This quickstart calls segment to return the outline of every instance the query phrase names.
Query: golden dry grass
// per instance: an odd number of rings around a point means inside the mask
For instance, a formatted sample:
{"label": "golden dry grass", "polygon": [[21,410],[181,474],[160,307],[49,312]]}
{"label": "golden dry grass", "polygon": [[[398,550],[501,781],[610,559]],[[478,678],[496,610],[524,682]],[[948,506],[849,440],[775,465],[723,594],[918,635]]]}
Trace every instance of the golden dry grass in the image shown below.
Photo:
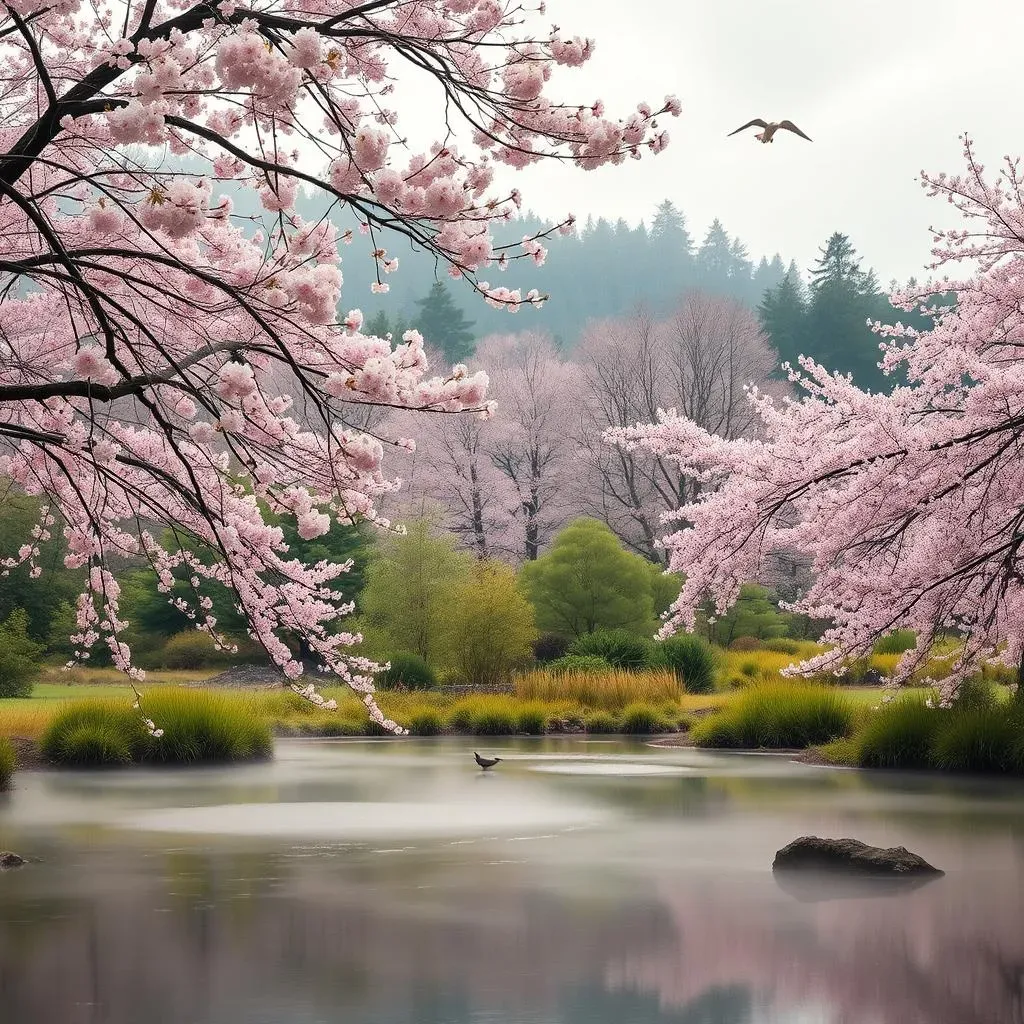
{"label": "golden dry grass", "polygon": [[521,700],[540,701],[567,701],[589,708],[608,710],[619,710],[632,702],[660,703],[666,701],[679,701],[681,689],[675,674],[669,670],[655,670],[643,672],[610,671],[601,673],[559,672],[537,670],[518,677],[515,682],[515,696]]}
{"label": "golden dry grass", "polygon": [[[125,675],[113,667],[101,668],[78,666],[68,669],[58,665],[44,665],[37,681],[42,684],[53,684],[63,686],[108,686],[127,687],[128,683]],[[206,668],[191,670],[151,670],[146,673],[146,686],[164,686],[203,681],[219,673],[223,669],[217,668]]]}

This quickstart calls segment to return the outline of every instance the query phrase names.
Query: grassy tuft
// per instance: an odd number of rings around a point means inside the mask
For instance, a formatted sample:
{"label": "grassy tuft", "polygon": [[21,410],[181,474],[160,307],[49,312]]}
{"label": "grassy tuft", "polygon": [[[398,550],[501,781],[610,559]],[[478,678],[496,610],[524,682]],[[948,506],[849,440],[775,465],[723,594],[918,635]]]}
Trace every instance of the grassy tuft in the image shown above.
{"label": "grassy tuft", "polygon": [[59,709],[40,738],[43,755],[56,764],[97,766],[152,761],[181,764],[205,761],[232,761],[266,757],[273,751],[269,725],[251,700],[209,691],[172,688],[149,691],[144,696],[144,711],[165,733],[159,740],[148,736],[139,713],[127,699],[83,700]]}
{"label": "grassy tuft", "polygon": [[716,674],[716,660],[712,647],[701,638],[694,635],[680,634],[666,639],[658,645],[657,650],[660,657],[675,673],[678,680],[689,694],[713,692]]}
{"label": "grassy tuft", "polygon": [[855,767],[859,766],[860,750],[860,745],[856,737],[844,737],[816,747],[817,752],[827,764],[838,766]]}
{"label": "grassy tuft", "polygon": [[628,705],[623,709],[620,719],[620,731],[627,734],[644,735],[662,731],[666,728],[666,722],[657,708],[647,703],[641,702],[635,702]]}
{"label": "grassy tuft", "polygon": [[883,636],[874,644],[873,653],[881,655],[900,655],[914,647],[916,643],[916,635],[914,631],[905,629],[899,629]]}
{"label": "grassy tuft", "polygon": [[517,715],[518,731],[530,735],[541,735],[546,731],[549,717],[549,710],[544,704],[536,702],[524,704],[518,711]]}
{"label": "grassy tuft", "polygon": [[44,731],[40,741],[41,752],[48,760],[59,765],[76,766],[80,765],[93,766],[122,765],[142,758],[149,740],[139,714],[132,709],[127,699],[88,699],[65,706],[58,711]]}
{"label": "grassy tuft", "polygon": [[443,717],[439,711],[428,707],[424,707],[413,712],[407,719],[407,725],[412,735],[423,736],[433,736],[441,733],[444,725]]}
{"label": "grassy tuft", "polygon": [[272,739],[269,726],[261,716],[251,700],[211,691],[177,688],[164,688],[146,692],[143,705],[145,714],[164,730],[163,738],[150,743],[147,757],[152,760],[180,764],[197,762],[238,761],[265,758],[272,755]]}
{"label": "grassy tuft", "polygon": [[888,768],[924,768],[930,765],[932,747],[940,721],[940,713],[928,708],[921,697],[904,696],[871,713],[857,738],[858,748],[858,763],[865,767]]}
{"label": "grassy tuft", "polygon": [[1018,760],[1022,735],[1021,723],[1015,718],[1007,715],[1006,710],[989,707],[969,707],[940,713],[942,722],[932,744],[931,755],[933,765],[940,769],[958,771],[1004,773],[1019,771],[1024,767]]}
{"label": "grassy tuft", "polygon": [[514,735],[518,730],[518,724],[515,714],[510,708],[489,704],[485,704],[478,709],[474,715],[472,722],[472,733],[479,735]]}
{"label": "grassy tuft", "polygon": [[815,744],[822,744],[851,733],[854,719],[854,708],[850,701],[834,688],[806,684],[773,682],[751,686],[743,691],[719,713],[708,716],[694,726],[691,734],[698,745],[716,747],[761,748],[802,748]]}
{"label": "grassy tuft", "polygon": [[619,731],[619,725],[615,716],[607,711],[598,710],[591,713],[584,718],[584,726],[587,733],[600,734],[611,734]]}
{"label": "grassy tuft", "polygon": [[0,737],[0,791],[8,789],[12,779],[16,765],[15,751],[12,743],[5,737]]}

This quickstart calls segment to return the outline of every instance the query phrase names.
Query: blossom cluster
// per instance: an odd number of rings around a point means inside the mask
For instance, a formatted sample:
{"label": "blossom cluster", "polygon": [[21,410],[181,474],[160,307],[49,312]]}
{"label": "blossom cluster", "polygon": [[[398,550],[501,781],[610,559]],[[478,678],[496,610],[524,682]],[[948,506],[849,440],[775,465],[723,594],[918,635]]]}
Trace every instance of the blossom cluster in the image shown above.
{"label": "blossom cluster", "polygon": [[[757,577],[774,551],[800,552],[812,562],[813,582],[792,609],[834,623],[821,639],[830,649],[795,668],[797,673],[842,672],[843,664],[869,653],[877,637],[898,627],[916,631],[918,645],[900,658],[893,684],[922,676],[936,640],[949,631],[963,639],[940,686],[942,702],[951,701],[962,681],[987,663],[1024,665],[1024,593],[1022,567],[1021,496],[1024,492],[1024,363],[1019,354],[1024,332],[1024,188],[1018,161],[1009,160],[995,181],[986,175],[965,139],[965,176],[923,175],[924,188],[959,208],[969,228],[935,233],[935,269],[968,258],[980,268],[973,276],[929,282],[893,296],[894,304],[931,315],[933,327],[921,333],[900,324],[874,326],[880,337],[880,364],[887,370],[905,369],[908,381],[888,394],[864,393],[849,380],[804,357],[789,373],[800,399],[778,402],[752,388],[749,397],[762,429],[758,439],[725,440],[668,409],[654,423],[610,432],[612,442],[671,460],[684,473],[705,485],[700,497],[665,518],[672,531],[665,539],[672,569],[686,577],[662,632],[693,626],[700,604],[710,596],[719,614],[737,598],[742,582]],[[942,305],[934,296],[954,292],[955,305]]]}
{"label": "blossom cluster", "polygon": [[[0,474],[48,504],[34,534],[0,572],[28,562],[37,573],[39,543],[59,521],[68,544],[68,566],[85,569],[88,583],[76,606],[76,656],[104,644],[117,666],[137,680],[111,559],[144,559],[170,600],[220,647],[232,648],[212,612],[213,592],[232,592],[254,638],[293,681],[304,669],[283,637],[299,636],[320,667],[346,680],[382,727],[397,730],[372,699],[375,665],[352,652],[360,637],[336,627],[349,610],[342,563],[303,563],[288,548],[279,518],[291,517],[304,541],[322,536],[336,524],[380,520],[376,503],[399,485],[385,474],[387,448],[408,443],[355,428],[377,408],[490,415],[487,374],[460,366],[430,375],[421,335],[410,330],[396,343],[364,334],[361,312],[340,313],[344,279],[334,210],[347,207],[374,241],[378,274],[397,273],[400,263],[375,239],[393,228],[439,258],[491,303],[513,310],[545,301],[538,291],[493,287],[475,280],[480,268],[547,258],[542,236],[571,227],[571,218],[510,248],[496,247],[490,226],[515,216],[523,197],[495,188],[495,168],[563,158],[588,169],[659,151],[668,139],[659,119],[680,113],[674,97],[613,120],[600,104],[564,104],[549,96],[552,67],[579,67],[593,54],[593,41],[529,27],[529,12],[491,0],[414,0],[356,5],[344,0],[275,0],[259,5],[127,1],[116,16],[83,0],[11,0],[0,16],[0,59],[5,69],[5,119],[0,128],[0,192],[16,201],[0,202]],[[438,111],[437,142],[413,152],[390,105],[395,79],[407,74],[438,78],[450,102]],[[326,196],[332,215],[308,222],[295,209],[303,190]],[[446,119],[453,110],[468,122],[465,132]]]}

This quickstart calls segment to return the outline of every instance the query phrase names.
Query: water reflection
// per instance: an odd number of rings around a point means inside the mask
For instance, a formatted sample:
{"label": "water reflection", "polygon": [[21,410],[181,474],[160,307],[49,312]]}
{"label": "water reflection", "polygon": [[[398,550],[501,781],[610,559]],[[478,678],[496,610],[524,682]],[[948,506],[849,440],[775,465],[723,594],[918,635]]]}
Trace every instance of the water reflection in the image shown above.
{"label": "water reflection", "polygon": [[[467,748],[457,744],[287,743],[275,764],[227,771],[28,776],[0,813],[0,844],[40,858],[42,863],[0,877],[0,1020],[36,1024],[308,1024],[321,1021],[471,1024],[1016,1024],[1023,1023],[1024,789],[1011,786],[826,772],[768,759],[611,745],[540,743],[504,744],[508,762],[481,784]],[[880,899],[856,892],[822,891],[796,899],[778,886],[770,868],[775,849],[808,831],[913,848],[948,873],[923,888]]]}

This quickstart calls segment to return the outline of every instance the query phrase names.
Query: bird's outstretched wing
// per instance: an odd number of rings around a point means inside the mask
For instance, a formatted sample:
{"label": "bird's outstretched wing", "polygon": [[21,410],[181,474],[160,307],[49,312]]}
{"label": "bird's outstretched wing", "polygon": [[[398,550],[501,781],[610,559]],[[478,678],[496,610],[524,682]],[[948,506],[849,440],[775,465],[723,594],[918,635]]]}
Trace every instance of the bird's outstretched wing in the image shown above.
{"label": "bird's outstretched wing", "polygon": [[729,133],[728,136],[734,135],[750,127],[755,126],[762,128],[767,128],[767,122],[760,118],[755,118],[734,131]]}
{"label": "bird's outstretched wing", "polygon": [[792,122],[788,120],[784,120],[779,123],[779,128],[789,130],[800,136],[808,141],[814,141]]}

